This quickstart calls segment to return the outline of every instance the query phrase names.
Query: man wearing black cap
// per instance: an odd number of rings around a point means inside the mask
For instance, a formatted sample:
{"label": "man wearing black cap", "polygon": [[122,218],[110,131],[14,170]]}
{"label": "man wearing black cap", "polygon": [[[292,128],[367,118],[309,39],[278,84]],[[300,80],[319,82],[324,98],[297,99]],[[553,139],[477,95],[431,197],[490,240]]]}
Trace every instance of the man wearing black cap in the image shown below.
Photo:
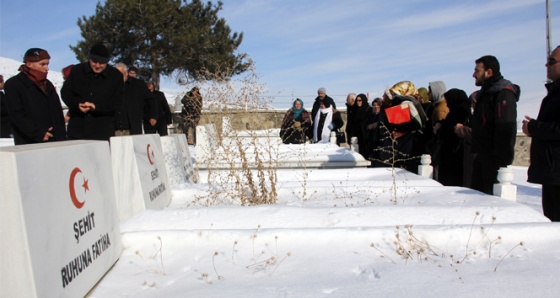
{"label": "man wearing black cap", "polygon": [[14,138],[15,145],[26,144],[66,140],[65,124],[60,100],[54,86],[47,78],[49,68],[50,56],[47,51],[39,48],[31,48],[24,55],[24,64],[19,67],[19,74],[7,80],[4,87],[5,95],[5,100]]}
{"label": "man wearing black cap", "polygon": [[71,115],[68,125],[68,135],[69,139],[109,140],[110,136],[114,136],[115,130],[114,119],[115,113],[120,107],[122,103],[122,96],[124,83],[122,74],[115,68],[108,65],[110,55],[108,49],[102,44],[96,44],[91,49],[89,53],[89,61],[74,66],[71,71],[69,76],[65,81],[61,90],[62,99],[68,107]]}

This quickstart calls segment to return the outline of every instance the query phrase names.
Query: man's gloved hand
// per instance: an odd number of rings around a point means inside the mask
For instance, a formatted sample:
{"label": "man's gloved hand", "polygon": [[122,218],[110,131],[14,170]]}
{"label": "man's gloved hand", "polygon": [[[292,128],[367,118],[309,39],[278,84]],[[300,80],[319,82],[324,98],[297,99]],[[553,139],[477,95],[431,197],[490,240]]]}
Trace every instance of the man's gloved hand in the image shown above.
{"label": "man's gloved hand", "polygon": [[333,124],[332,123],[328,125],[328,129],[331,130],[335,129],[334,128]]}

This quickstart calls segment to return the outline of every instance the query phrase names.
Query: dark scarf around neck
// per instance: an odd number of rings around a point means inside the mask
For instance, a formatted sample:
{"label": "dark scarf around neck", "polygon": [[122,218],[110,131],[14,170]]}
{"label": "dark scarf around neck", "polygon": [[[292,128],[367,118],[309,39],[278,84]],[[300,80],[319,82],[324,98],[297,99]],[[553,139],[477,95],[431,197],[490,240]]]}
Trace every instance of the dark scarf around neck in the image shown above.
{"label": "dark scarf around neck", "polygon": [[30,68],[24,64],[23,63],[18,70],[25,74],[31,81],[39,87],[44,94],[48,94],[47,85],[47,72],[41,72]]}

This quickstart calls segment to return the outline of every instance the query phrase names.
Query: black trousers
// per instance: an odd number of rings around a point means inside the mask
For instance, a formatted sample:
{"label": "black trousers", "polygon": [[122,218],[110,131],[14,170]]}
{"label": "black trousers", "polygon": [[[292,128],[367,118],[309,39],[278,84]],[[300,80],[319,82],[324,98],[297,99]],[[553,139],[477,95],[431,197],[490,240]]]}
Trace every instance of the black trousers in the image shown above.
{"label": "black trousers", "polygon": [[482,153],[478,153],[473,161],[473,166],[471,184],[471,188],[485,193],[493,196],[493,186],[497,181],[497,176],[499,167],[495,165],[495,161],[491,157],[490,155]]}
{"label": "black trousers", "polygon": [[144,133],[147,134],[153,134],[157,133],[161,136],[165,136],[169,134],[168,133],[167,125],[165,117],[163,117],[158,119],[156,124],[155,126],[151,126],[148,122],[144,122]]}
{"label": "black trousers", "polygon": [[542,184],[542,202],[543,212],[545,216],[554,222],[560,222],[560,185]]}

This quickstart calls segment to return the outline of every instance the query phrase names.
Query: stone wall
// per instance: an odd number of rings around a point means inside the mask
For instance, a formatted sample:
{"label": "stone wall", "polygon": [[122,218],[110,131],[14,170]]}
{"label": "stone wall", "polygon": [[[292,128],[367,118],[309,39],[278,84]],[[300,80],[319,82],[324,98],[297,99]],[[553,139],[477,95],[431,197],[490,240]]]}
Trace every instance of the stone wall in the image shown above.
{"label": "stone wall", "polygon": [[[222,131],[222,121],[223,117],[229,117],[231,125],[234,130],[258,130],[274,128],[279,128],[281,124],[286,111],[278,110],[248,111],[242,110],[223,112],[203,112],[200,123],[198,124],[206,124],[211,123],[216,126],[217,131]],[[513,165],[520,166],[529,166],[529,156],[530,138],[527,137],[520,133],[519,133],[516,140],[515,155]],[[343,119],[346,120],[346,110],[340,110]],[[175,117],[177,120],[178,116],[176,113]],[[344,132],[345,126],[342,129]],[[178,123],[176,120],[174,123]]]}

